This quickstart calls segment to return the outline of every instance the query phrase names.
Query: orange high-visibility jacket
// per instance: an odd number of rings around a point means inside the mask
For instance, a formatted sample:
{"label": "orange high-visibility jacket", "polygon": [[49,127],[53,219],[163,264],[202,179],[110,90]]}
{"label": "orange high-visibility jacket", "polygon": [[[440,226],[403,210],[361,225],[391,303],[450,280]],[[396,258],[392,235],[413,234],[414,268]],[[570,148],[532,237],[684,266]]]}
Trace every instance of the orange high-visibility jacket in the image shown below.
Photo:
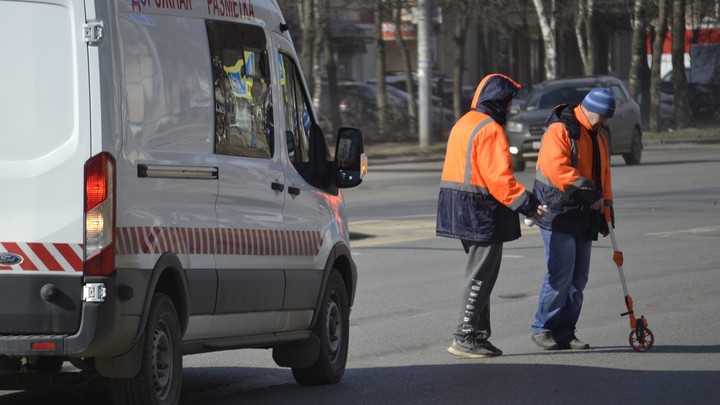
{"label": "orange high-visibility jacket", "polygon": [[[548,205],[548,214],[536,222],[540,227],[568,233],[591,240],[597,239],[598,221],[604,220],[595,213],[587,207],[602,197],[608,206],[605,212],[605,220],[611,220],[612,193],[609,149],[607,140],[602,130],[597,130],[597,136],[600,160],[601,183],[598,187],[593,176],[593,144],[591,136],[592,127],[580,106],[560,105],[549,115],[547,122],[547,129],[543,137],[536,167],[536,176],[533,192],[543,203]],[[570,129],[576,127],[576,141],[572,142]],[[576,163],[573,157],[573,142],[576,149]]]}
{"label": "orange high-visibility jacket", "polygon": [[518,211],[529,216],[537,209],[538,201],[513,175],[509,148],[505,133],[499,122],[504,123],[508,105],[520,86],[502,74],[487,76],[479,85],[473,101],[474,108],[465,114],[455,125],[450,134],[442,173],[438,209],[436,235],[477,242],[496,243],[518,239],[520,235]]}

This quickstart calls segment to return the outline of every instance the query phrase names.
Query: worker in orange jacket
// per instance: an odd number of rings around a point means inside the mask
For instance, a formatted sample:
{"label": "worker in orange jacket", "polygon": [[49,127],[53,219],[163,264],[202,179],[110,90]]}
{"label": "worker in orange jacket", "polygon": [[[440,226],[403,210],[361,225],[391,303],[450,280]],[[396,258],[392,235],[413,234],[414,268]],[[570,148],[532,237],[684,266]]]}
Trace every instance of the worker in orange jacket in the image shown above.
{"label": "worker in orange jacket", "polygon": [[460,239],[467,255],[466,278],[462,298],[462,307],[451,344],[447,351],[454,355],[465,358],[480,358],[501,355],[502,351],[487,341],[491,334],[489,299],[499,272],[503,243],[520,238],[519,213],[538,219],[545,211],[536,197],[514,178],[509,147],[503,127],[505,123],[511,102],[520,87],[515,81],[501,74],[492,74],[485,77],[479,84],[472,102],[471,110],[458,120],[450,133],[442,174],[438,205],[436,235]]}
{"label": "worker in orange jacket", "polygon": [[555,108],[548,118],[538,158],[533,192],[548,209],[548,214],[537,221],[544,242],[547,271],[542,286],[532,330],[532,341],[545,350],[572,349],[588,349],[590,345],[576,338],[576,325],[583,304],[583,291],[588,280],[592,241],[597,240],[599,233],[606,237],[609,231],[608,224],[613,222],[610,156],[607,140],[602,129],[614,114],[615,100],[613,93],[607,88],[595,88],[590,91],[579,106],[561,105]]}

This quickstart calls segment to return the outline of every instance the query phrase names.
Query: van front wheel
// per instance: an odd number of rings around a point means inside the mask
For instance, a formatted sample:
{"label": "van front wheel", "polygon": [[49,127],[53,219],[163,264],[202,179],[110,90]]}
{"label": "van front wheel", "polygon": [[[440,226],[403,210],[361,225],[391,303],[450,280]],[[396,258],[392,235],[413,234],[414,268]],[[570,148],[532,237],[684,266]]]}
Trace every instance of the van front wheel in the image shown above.
{"label": "van front wheel", "polygon": [[176,309],[169,297],[159,292],[153,298],[143,336],[140,342],[143,346],[142,362],[140,372],[134,377],[130,379],[113,379],[111,385],[113,404],[150,404],[154,405],[177,404],[180,398],[182,378],[182,360],[180,328]]}
{"label": "van front wheel", "polygon": [[320,310],[319,318],[313,332],[320,339],[320,351],[315,364],[307,368],[292,368],[294,379],[300,384],[307,385],[333,384],[340,382],[345,371],[349,341],[349,308],[347,292],[344,281],[338,270],[333,269],[331,273]]}

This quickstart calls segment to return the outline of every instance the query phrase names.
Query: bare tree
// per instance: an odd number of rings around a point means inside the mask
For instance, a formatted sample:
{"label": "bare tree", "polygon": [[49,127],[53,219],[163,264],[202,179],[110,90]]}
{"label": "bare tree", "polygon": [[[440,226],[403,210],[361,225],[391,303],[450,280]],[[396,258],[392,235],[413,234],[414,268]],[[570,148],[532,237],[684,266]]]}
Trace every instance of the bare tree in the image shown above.
{"label": "bare tree", "polygon": [[551,6],[549,12],[546,9],[543,3],[543,0],[532,0],[537,13],[543,39],[545,54],[545,75],[546,79],[555,79],[557,76],[557,63],[556,40],[556,35],[555,4],[555,0],[551,0]]}
{"label": "bare tree", "polygon": [[675,124],[677,129],[681,129],[687,126],[689,115],[686,87],[687,85],[685,68],[684,64],[685,42],[685,0],[673,0],[672,9],[672,60],[673,72],[672,77],[673,81],[674,95]]}
{"label": "bare tree", "polygon": [[638,100],[641,105],[642,117],[647,121],[650,103],[650,70],[647,59],[647,13],[646,6],[647,0],[635,0],[632,18],[633,35],[631,48],[632,52],[629,82],[629,90],[632,97]]}
{"label": "bare tree", "polygon": [[660,117],[659,113],[660,101],[660,69],[663,45],[667,32],[668,10],[668,0],[658,0],[658,16],[654,25],[656,30],[652,50],[652,56],[650,98],[650,127],[651,131],[658,131],[660,127]]}
{"label": "bare tree", "polygon": [[[311,72],[315,63],[314,59],[317,55],[314,45],[317,36],[315,17],[316,19],[315,4],[315,0],[302,0],[297,5],[299,12],[302,26],[301,55],[301,64],[304,72]],[[310,80],[308,84],[309,88],[313,89],[313,84]]]}
{"label": "bare tree", "polygon": [[595,52],[594,45],[595,42],[594,37],[593,20],[594,10],[594,0],[580,0],[578,6],[578,14],[576,18],[575,29],[575,34],[581,58],[583,63],[584,71],[585,75],[593,75],[595,72],[595,63],[594,56]]}
{"label": "bare tree", "polygon": [[377,92],[376,101],[377,107],[378,129],[380,139],[386,139],[387,126],[387,94],[385,78],[386,61],[385,60],[385,44],[382,35],[382,24],[384,19],[384,15],[386,7],[385,1],[381,0],[374,0],[374,25],[375,61]]}
{"label": "bare tree", "polygon": [[[331,123],[334,130],[341,126],[341,119],[339,109],[337,67],[337,63],[335,57],[334,44],[332,32],[331,19],[332,14],[330,6],[330,0],[316,0],[317,23],[319,35],[317,35],[315,45],[318,50],[322,49],[324,60],[324,70],[327,80]],[[315,91],[313,95],[315,107],[318,107],[322,89],[322,77],[323,67],[320,63],[320,57],[315,57],[315,66],[313,70],[313,78],[315,85]]]}
{"label": "bare tree", "polygon": [[443,0],[445,1],[435,2],[445,9],[450,10],[449,14],[450,20],[454,22],[452,38],[455,46],[453,72],[453,109],[455,117],[458,118],[466,111],[468,106],[462,105],[462,89],[463,77],[465,69],[465,47],[470,23],[476,21],[476,10],[479,5],[479,0]]}
{"label": "bare tree", "polygon": [[394,0],[395,38],[400,49],[403,61],[406,79],[406,88],[409,95],[408,107],[409,131],[412,135],[418,132],[418,120],[416,100],[416,95],[414,87],[412,61],[409,48],[402,34],[402,19],[403,11],[407,9],[407,3],[402,0]]}

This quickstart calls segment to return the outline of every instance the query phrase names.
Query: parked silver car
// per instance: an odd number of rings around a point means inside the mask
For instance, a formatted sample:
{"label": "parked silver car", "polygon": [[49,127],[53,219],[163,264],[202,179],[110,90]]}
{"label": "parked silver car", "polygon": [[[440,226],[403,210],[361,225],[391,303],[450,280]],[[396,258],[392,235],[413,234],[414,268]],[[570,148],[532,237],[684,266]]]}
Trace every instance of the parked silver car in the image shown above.
{"label": "parked silver car", "polygon": [[544,81],[534,86],[518,114],[510,116],[506,125],[506,132],[513,160],[513,169],[518,172],[525,169],[526,161],[533,161],[537,159],[542,137],[545,131],[545,121],[554,107],[560,104],[580,104],[587,93],[594,87],[606,87],[612,91],[616,99],[616,110],[613,118],[608,121],[606,131],[612,155],[621,154],[628,165],[635,165],[640,163],[642,151],[642,134],[640,108],[630,95],[625,85],[620,79],[609,76],[588,76]]}

